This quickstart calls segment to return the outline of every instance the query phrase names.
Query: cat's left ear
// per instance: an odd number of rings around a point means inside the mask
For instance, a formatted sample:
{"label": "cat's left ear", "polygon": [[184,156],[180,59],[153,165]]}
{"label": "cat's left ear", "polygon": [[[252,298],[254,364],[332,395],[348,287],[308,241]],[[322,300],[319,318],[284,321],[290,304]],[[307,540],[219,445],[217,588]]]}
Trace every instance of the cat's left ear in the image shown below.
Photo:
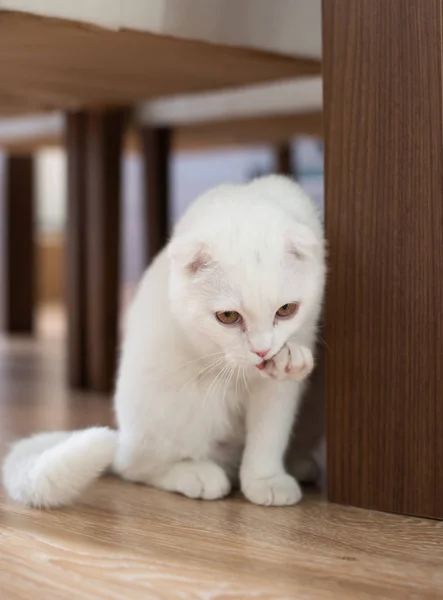
{"label": "cat's left ear", "polygon": [[208,268],[213,262],[207,245],[202,241],[186,235],[171,239],[168,248],[168,254],[171,264],[186,271],[192,275]]}
{"label": "cat's left ear", "polygon": [[297,223],[289,229],[286,235],[288,251],[300,259],[313,257],[315,250],[319,243],[315,235],[310,228],[303,224]]}

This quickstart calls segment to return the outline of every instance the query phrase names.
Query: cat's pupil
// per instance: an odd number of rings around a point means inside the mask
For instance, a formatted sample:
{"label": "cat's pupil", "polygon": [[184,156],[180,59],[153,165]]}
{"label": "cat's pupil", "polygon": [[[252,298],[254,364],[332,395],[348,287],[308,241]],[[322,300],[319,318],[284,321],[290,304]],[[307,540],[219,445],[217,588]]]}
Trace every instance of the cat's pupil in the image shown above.
{"label": "cat's pupil", "polygon": [[288,304],[286,304],[282,306],[283,311],[284,310],[287,310],[288,306]]}
{"label": "cat's pupil", "polygon": [[230,311],[225,311],[225,313],[224,314],[226,318],[230,318],[232,314],[232,312]]}

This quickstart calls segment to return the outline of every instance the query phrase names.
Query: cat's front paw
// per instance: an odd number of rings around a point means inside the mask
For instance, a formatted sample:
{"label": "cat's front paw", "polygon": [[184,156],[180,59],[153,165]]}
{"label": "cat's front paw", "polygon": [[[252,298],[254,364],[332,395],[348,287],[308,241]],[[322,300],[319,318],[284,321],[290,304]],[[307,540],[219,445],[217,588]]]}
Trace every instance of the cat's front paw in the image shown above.
{"label": "cat's front paw", "polygon": [[293,505],[297,503],[301,500],[302,496],[301,488],[295,479],[286,473],[273,476],[274,477],[249,479],[242,481],[242,491],[246,498],[251,502],[259,505],[270,506],[284,506]]}
{"label": "cat's front paw", "polygon": [[190,498],[197,499],[215,500],[227,496],[231,489],[231,484],[225,472],[216,464],[209,461],[185,461],[173,465],[167,473],[157,482],[157,486],[167,490],[181,494]]}
{"label": "cat's front paw", "polygon": [[301,381],[307,377],[312,371],[314,366],[314,360],[311,350],[303,346],[288,343],[284,345],[282,349],[270,360],[266,362],[264,368],[259,372],[265,377],[281,380],[290,380]]}

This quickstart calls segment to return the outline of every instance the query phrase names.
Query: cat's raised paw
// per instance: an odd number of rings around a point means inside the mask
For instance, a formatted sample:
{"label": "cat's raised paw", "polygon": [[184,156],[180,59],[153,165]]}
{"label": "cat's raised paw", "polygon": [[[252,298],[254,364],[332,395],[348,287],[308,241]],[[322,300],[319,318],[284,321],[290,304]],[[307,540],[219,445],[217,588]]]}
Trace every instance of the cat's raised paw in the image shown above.
{"label": "cat's raised paw", "polygon": [[265,367],[259,372],[265,377],[281,380],[290,380],[301,381],[307,377],[312,371],[314,366],[314,360],[311,350],[303,346],[290,344],[285,344],[281,350],[270,360],[266,362]]}
{"label": "cat's raised paw", "polygon": [[253,503],[266,506],[284,506],[293,505],[297,503],[301,500],[302,496],[301,488],[295,479],[287,474],[281,474],[267,478],[246,480],[242,482],[242,490],[247,499]]}
{"label": "cat's raised paw", "polygon": [[172,466],[170,470],[166,473],[158,483],[158,487],[174,492],[178,493],[190,498],[197,499],[214,500],[222,498],[228,495],[231,489],[231,484],[225,472],[217,465],[209,461],[185,461]]}

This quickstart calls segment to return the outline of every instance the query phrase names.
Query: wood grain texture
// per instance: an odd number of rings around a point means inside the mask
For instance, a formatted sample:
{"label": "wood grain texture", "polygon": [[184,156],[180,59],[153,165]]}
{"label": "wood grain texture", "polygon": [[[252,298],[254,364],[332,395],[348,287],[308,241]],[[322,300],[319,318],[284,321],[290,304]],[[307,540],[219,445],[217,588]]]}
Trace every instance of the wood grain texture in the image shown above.
{"label": "wood grain texture", "polygon": [[0,157],[0,234],[0,288],[1,292],[0,307],[0,314],[1,327],[6,331],[12,333],[33,333],[34,324],[35,282],[34,211],[34,164],[32,155],[9,156]]}
{"label": "wood grain texture", "polygon": [[87,118],[86,161],[86,315],[87,337],[87,385],[89,389],[101,392],[110,392],[113,388],[116,369],[119,302],[120,256],[120,222],[121,160],[123,131],[126,112],[118,109],[103,111],[90,111]]}
{"label": "wood grain texture", "polygon": [[144,172],[144,192],[145,226],[146,266],[165,245],[169,234],[169,212],[170,200],[169,196],[170,178],[170,163],[171,131],[166,127],[159,128],[143,127],[140,131]]}
{"label": "wood grain texture", "polygon": [[330,250],[330,273],[326,307],[326,338],[331,350],[327,355],[328,449],[329,498],[337,502],[389,511],[443,518],[443,378],[441,369],[443,285],[443,202],[442,35],[442,0],[370,0],[326,0],[323,4],[325,124],[326,149],[326,219]]}
{"label": "wood grain texture", "polygon": [[[328,504],[316,494],[309,494],[298,507],[272,509],[253,506],[238,496],[217,502],[194,501],[107,477],[94,485],[74,507],[49,512],[25,509],[11,502],[0,491],[0,587],[2,599],[27,600],[34,596],[48,600],[81,598],[87,600],[206,599],[221,600],[251,598],[267,600],[364,600],[377,598],[403,600],[407,598],[433,599],[443,597],[443,522],[389,515]],[[111,404],[106,397],[65,390],[63,346],[53,332],[49,339],[41,328],[40,342],[0,340],[0,457],[14,438],[39,430],[80,428],[90,424],[111,424]]]}
{"label": "wood grain texture", "polygon": [[74,22],[1,11],[0,23],[0,114],[17,114],[50,109],[77,110],[85,107],[122,106],[132,105],[150,98],[195,91],[214,90],[226,87],[318,74],[320,70],[320,62],[310,59],[296,58],[133,31],[111,31],[88,26]]}

